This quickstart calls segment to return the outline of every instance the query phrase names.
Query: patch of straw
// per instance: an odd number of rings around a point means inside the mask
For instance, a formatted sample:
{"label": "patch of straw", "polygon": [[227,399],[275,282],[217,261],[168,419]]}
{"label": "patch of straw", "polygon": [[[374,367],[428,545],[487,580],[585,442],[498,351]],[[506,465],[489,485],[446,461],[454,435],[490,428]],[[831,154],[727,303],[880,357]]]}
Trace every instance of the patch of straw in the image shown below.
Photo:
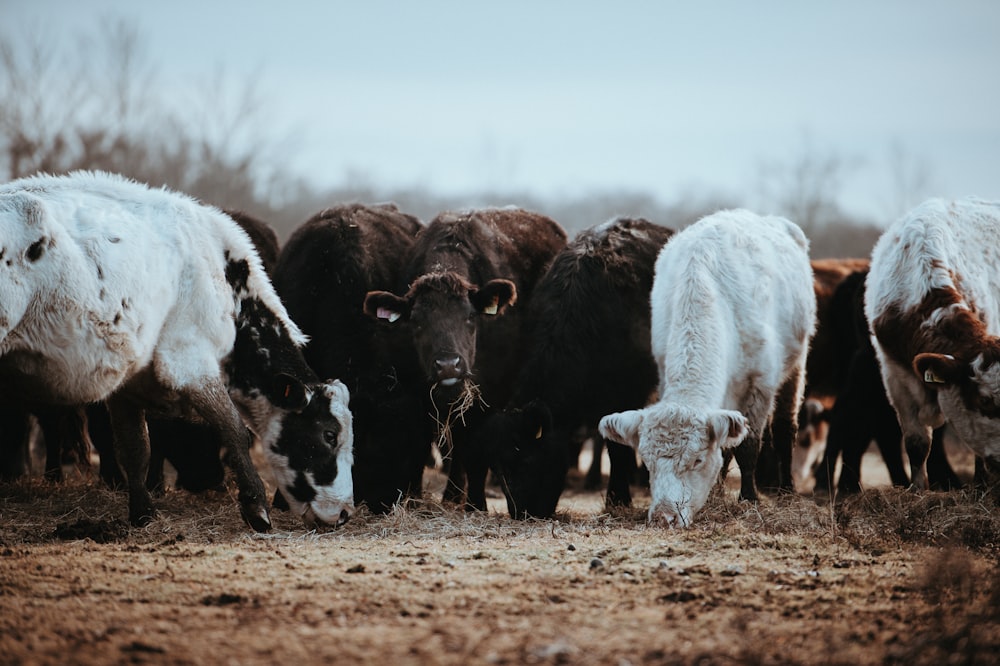
{"label": "patch of straw", "polygon": [[483,408],[490,407],[483,399],[478,385],[469,380],[464,380],[461,394],[449,404],[446,416],[442,419],[441,414],[434,399],[434,391],[438,386],[438,382],[431,386],[430,393],[431,402],[434,412],[432,416],[438,432],[437,446],[444,458],[450,457],[452,449],[452,426],[459,422],[465,426],[465,413],[478,403]]}

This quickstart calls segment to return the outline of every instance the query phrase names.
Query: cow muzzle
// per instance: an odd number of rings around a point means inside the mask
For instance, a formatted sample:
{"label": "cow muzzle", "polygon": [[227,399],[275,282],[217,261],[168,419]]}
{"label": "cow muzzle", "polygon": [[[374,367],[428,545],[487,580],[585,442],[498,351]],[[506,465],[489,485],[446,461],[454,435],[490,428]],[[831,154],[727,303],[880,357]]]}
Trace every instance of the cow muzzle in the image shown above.
{"label": "cow muzzle", "polygon": [[433,371],[438,384],[442,386],[453,386],[466,377],[466,365],[460,355],[452,354],[438,357],[434,362]]}
{"label": "cow muzzle", "polygon": [[306,526],[312,529],[328,526],[339,527],[345,524],[349,519],[351,515],[351,511],[348,507],[342,508],[338,515],[331,518],[324,519],[317,515],[314,509],[311,505],[306,505],[302,515],[302,519]]}

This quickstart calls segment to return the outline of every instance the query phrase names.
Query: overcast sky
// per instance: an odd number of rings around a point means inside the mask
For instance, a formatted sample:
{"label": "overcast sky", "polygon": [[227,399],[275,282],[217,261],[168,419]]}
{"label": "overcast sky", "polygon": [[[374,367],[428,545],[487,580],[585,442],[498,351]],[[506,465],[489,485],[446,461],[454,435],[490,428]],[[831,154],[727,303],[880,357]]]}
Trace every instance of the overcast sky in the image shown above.
{"label": "overcast sky", "polygon": [[639,2],[448,1],[271,1],[0,0],[0,32],[38,24],[56,40],[95,26],[100,16],[134,19],[163,78],[182,88],[220,68],[235,81],[257,75],[277,136],[289,136],[288,163],[320,187],[359,177],[383,186],[421,186],[449,194],[490,189],[556,196],[603,190],[645,191],[668,203],[686,194],[727,193],[749,207],[762,207],[759,169],[766,164],[789,164],[806,153],[840,156],[849,165],[839,191],[847,211],[883,222],[892,207],[890,153],[894,147],[927,173],[920,195],[1000,197],[1000,1],[906,0]]}

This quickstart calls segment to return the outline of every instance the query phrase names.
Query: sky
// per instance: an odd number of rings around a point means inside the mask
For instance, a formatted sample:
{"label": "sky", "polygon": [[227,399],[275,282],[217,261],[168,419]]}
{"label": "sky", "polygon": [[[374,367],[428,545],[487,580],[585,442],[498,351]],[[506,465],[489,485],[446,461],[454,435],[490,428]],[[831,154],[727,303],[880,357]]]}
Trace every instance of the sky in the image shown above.
{"label": "sky", "polygon": [[53,39],[65,39],[109,16],[135,21],[162,79],[182,92],[219,71],[238,81],[255,81],[289,166],[320,188],[358,181],[389,188],[421,187],[447,195],[489,190],[558,198],[607,191],[645,192],[667,203],[682,197],[724,194],[751,208],[767,206],[762,179],[768,167],[793,164],[805,155],[842,160],[837,199],[848,213],[884,222],[898,213],[893,177],[911,172],[909,197],[1000,196],[1000,2],[992,0],[687,1],[520,1],[270,1],[0,0],[0,34],[39,25]]}

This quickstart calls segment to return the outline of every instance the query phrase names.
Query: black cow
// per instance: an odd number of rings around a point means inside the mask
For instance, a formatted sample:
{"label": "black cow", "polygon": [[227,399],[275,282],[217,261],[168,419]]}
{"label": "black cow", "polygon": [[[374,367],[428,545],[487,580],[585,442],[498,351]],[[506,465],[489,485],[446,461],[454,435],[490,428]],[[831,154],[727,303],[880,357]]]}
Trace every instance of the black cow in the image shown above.
{"label": "black cow", "polygon": [[439,214],[424,231],[406,257],[397,292],[371,291],[365,299],[365,313],[391,326],[409,326],[425,381],[417,390],[423,395],[430,394],[440,439],[450,463],[449,480],[443,499],[460,503],[467,496],[468,507],[485,511],[485,480],[488,469],[480,447],[472,445],[472,434],[489,406],[507,404],[520,362],[523,309],[531,303],[533,289],[556,253],[566,245],[566,232],[550,218],[520,209],[508,208]]}
{"label": "black cow", "polygon": [[[674,231],[643,219],[619,218],[581,233],[557,256],[539,284],[529,311],[525,339],[528,348],[508,410],[491,415],[482,431],[491,467],[506,495],[511,517],[547,517],[554,512],[576,450],[572,440],[582,425],[598,440],[597,423],[606,414],[645,406],[657,387],[658,371],[650,349],[650,295],[656,256]],[[608,441],[608,450],[612,464],[606,499],[608,505],[630,505],[630,482],[637,466],[633,448]]]}
{"label": "black cow", "polygon": [[[861,492],[861,459],[873,439],[888,469],[893,485],[905,487],[911,483],[903,465],[901,442],[902,435],[896,414],[887,397],[863,308],[864,289],[867,270],[852,272],[837,285],[830,302],[831,322],[839,348],[833,358],[849,360],[837,362],[843,369],[838,375],[836,400],[826,417],[829,423],[823,459],[816,472],[816,488],[830,492],[838,457],[843,457],[837,488],[840,495]],[[941,489],[958,488],[961,483],[948,461],[943,445],[943,428],[934,431],[928,466],[929,480],[932,486]]]}
{"label": "black cow", "polygon": [[274,285],[292,318],[310,338],[303,352],[308,363],[319,375],[339,377],[351,390],[350,408],[354,416],[354,490],[356,503],[365,503],[372,512],[386,512],[402,498],[421,497],[423,468],[433,442],[423,395],[410,388],[423,382],[410,336],[395,327],[382,327],[364,314],[363,304],[368,291],[394,288],[399,283],[403,257],[409,250],[422,226],[417,218],[402,213],[393,205],[370,206],[351,204],[327,209],[313,216],[295,231],[281,252],[274,274]]}

